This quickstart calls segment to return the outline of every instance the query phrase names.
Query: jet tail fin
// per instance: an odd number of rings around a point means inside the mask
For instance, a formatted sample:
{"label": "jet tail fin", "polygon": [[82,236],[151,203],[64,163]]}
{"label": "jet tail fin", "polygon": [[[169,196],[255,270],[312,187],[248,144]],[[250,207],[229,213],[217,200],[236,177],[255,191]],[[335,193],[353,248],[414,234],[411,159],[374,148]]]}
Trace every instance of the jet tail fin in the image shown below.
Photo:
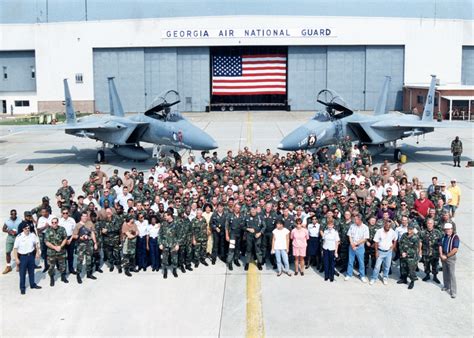
{"label": "jet tail fin", "polygon": [[374,111],[374,115],[379,115],[386,114],[388,111],[387,105],[388,101],[388,97],[391,79],[391,77],[386,75],[385,80],[383,86],[378,99],[377,104]]}
{"label": "jet tail fin", "polygon": [[76,122],[76,115],[73,106],[71,96],[68,85],[67,79],[62,80],[64,84],[65,98],[65,103],[66,123],[69,124],[75,124]]}
{"label": "jet tail fin", "polygon": [[436,75],[431,75],[431,81],[424,108],[421,120],[426,121],[432,121],[433,119],[434,103],[435,93],[436,79]]}
{"label": "jet tail fin", "polygon": [[124,113],[121,102],[116,89],[114,82],[114,77],[109,77],[108,80],[109,94],[110,114],[114,116],[123,117]]}

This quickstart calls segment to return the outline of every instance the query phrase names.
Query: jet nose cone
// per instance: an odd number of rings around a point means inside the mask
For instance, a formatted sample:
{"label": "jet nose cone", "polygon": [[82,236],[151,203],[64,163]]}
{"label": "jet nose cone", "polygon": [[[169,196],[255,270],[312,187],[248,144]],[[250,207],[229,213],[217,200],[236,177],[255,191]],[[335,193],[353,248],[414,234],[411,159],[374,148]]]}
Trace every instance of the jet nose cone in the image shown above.
{"label": "jet nose cone", "polygon": [[188,129],[187,136],[184,137],[184,143],[188,144],[193,150],[209,151],[217,148],[218,146],[217,142],[207,133],[198,127],[193,126]]}
{"label": "jet nose cone", "polygon": [[295,151],[304,148],[306,145],[307,138],[308,134],[308,130],[304,127],[300,127],[295,130],[282,139],[279,145],[278,144],[278,149],[288,151]]}
{"label": "jet nose cone", "polygon": [[218,148],[218,145],[216,141],[209,135],[203,131],[202,133],[203,133],[199,139],[197,147],[198,147],[198,150],[212,150]]}

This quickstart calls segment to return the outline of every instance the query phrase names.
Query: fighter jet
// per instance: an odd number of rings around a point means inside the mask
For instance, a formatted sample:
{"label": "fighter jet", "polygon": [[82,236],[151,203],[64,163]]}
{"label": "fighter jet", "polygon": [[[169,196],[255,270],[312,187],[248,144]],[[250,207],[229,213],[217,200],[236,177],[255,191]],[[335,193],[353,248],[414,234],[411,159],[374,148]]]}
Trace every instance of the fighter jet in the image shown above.
{"label": "fighter jet", "polygon": [[373,115],[367,115],[353,112],[339,95],[335,91],[327,89],[320,91],[317,96],[317,101],[326,107],[326,111],[318,111],[313,118],[284,137],[277,148],[288,151],[316,149],[325,146],[336,144],[344,137],[348,135],[352,141],[358,141],[361,145],[365,144],[373,156],[387,150],[389,146],[393,146],[395,160],[400,161],[401,151],[397,146],[396,141],[408,137],[422,135],[431,132],[436,128],[449,128],[460,127],[465,128],[470,126],[464,123],[443,121],[439,122],[433,121],[433,116],[436,76],[432,75],[431,82],[422,116],[404,114],[397,112],[388,113],[387,103],[390,81],[390,76],[386,78]]}
{"label": "fighter jet", "polygon": [[103,162],[105,158],[105,149],[107,145],[115,154],[134,160],[146,160],[151,156],[139,143],[144,142],[167,147],[175,151],[183,149],[207,151],[217,148],[217,142],[204,131],[195,126],[178,112],[171,112],[171,107],[180,102],[179,95],[175,90],[168,91],[158,99],[158,103],[143,113],[126,117],[115,86],[113,78],[108,78],[111,115],[92,115],[77,119],[73,106],[67,80],[64,80],[66,119],[66,123],[62,125],[57,125],[55,129],[64,129],[66,133],[74,136],[90,138],[102,142],[103,146],[97,153],[97,162]]}

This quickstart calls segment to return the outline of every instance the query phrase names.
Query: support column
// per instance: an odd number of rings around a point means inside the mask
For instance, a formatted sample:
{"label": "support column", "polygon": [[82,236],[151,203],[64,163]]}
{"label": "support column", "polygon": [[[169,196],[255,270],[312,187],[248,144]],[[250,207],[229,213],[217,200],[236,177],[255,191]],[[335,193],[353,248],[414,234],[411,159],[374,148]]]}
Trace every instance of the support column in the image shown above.
{"label": "support column", "polygon": [[452,121],[452,99],[450,99],[450,103],[449,114],[449,120]]}
{"label": "support column", "polygon": [[468,121],[471,121],[471,100],[468,100]]}

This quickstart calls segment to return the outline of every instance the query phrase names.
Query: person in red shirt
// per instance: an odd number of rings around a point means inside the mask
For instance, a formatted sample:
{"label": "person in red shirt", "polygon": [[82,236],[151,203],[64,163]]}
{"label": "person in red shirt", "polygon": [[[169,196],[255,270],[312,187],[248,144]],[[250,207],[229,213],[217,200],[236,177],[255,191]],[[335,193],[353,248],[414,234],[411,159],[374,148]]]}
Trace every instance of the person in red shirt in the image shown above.
{"label": "person in red shirt", "polygon": [[431,208],[434,208],[434,204],[428,199],[426,197],[426,193],[427,192],[424,191],[420,192],[420,198],[416,200],[414,204],[414,208],[415,210],[422,219],[425,219],[428,214],[428,210]]}

